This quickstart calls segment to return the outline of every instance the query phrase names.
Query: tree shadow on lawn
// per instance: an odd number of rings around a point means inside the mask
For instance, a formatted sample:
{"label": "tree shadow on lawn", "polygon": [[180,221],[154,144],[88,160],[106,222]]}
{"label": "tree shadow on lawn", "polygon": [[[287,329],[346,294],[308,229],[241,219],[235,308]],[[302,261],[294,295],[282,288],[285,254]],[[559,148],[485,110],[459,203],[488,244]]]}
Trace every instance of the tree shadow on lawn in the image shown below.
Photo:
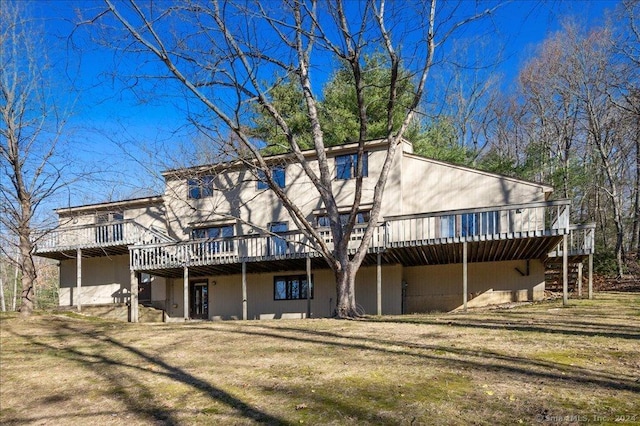
{"label": "tree shadow on lawn", "polygon": [[[635,377],[623,377],[576,366],[510,355],[484,349],[468,349],[450,346],[411,343],[350,335],[346,336],[339,333],[278,326],[273,328],[267,326],[254,326],[223,331],[228,333],[239,333],[251,336],[258,336],[307,343],[381,352],[396,355],[416,357],[432,361],[445,367],[454,365],[474,370],[503,372],[517,375],[530,380],[534,378],[551,380],[561,382],[573,382],[577,384],[586,384],[614,390],[621,390],[640,393],[640,386]],[[203,327],[203,331],[213,332],[222,331]],[[454,355],[456,358],[447,357],[446,354]],[[258,332],[255,327],[263,329]]]}
{"label": "tree shadow on lawn", "polygon": [[499,329],[503,330],[532,332],[554,334],[563,334],[573,337],[602,337],[632,340],[640,340],[640,327],[621,324],[599,324],[595,322],[571,321],[563,324],[559,321],[555,323],[547,322],[542,323],[538,320],[532,320],[530,315],[527,319],[510,317],[502,319],[488,318],[475,319],[469,318],[462,318],[458,315],[454,317],[438,319],[424,318],[378,318],[367,320],[372,322],[443,326],[447,325],[456,327],[485,329],[494,330]]}
{"label": "tree shadow on lawn", "polygon": [[[108,347],[98,354],[86,353],[74,347],[59,347],[38,341],[35,337],[10,331],[9,332],[44,350],[63,351],[62,357],[75,362],[107,379],[112,387],[112,393],[117,394],[120,400],[125,403],[130,412],[142,415],[150,420],[159,421],[166,425],[176,425],[180,423],[176,417],[176,410],[153,402],[155,396],[152,389],[136,377],[135,371],[147,374],[153,374],[164,377],[206,393],[213,400],[224,404],[237,411],[244,417],[258,423],[271,424],[286,424],[284,420],[273,416],[250,405],[208,382],[197,377],[156,357],[147,354],[143,351],[106,336],[102,330],[89,332],[69,325],[56,323],[57,332],[50,336],[55,339],[63,339],[70,333],[84,336]],[[120,360],[110,354],[109,346],[124,350],[162,371],[152,370]],[[55,419],[47,417],[39,419],[30,418],[23,421],[16,419],[7,419],[12,423],[28,423],[37,420]],[[122,368],[134,370],[131,374],[124,374]],[[72,418],[76,414],[67,414],[65,418]],[[123,367],[117,370],[108,367]],[[126,389],[135,389],[136,393]]]}

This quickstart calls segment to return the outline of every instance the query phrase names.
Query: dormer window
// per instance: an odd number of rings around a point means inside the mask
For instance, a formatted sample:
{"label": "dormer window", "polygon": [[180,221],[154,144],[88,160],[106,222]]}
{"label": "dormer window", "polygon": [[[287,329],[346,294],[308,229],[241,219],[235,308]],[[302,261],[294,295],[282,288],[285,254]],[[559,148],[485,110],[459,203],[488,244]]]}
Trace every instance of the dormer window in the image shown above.
{"label": "dormer window", "polygon": [[[340,155],[335,157],[336,171],[336,179],[341,180],[346,180],[354,178],[357,176],[357,166],[358,154],[348,154],[346,155]],[[368,177],[368,153],[364,152],[362,159],[362,177]]]}
{"label": "dormer window", "polygon": [[199,199],[212,196],[213,194],[213,183],[214,177],[210,175],[206,175],[197,178],[188,179],[188,198],[193,199]]}
{"label": "dormer window", "polygon": [[[285,170],[285,166],[275,166],[270,169],[271,177],[276,184],[281,188],[285,188],[286,184],[285,176],[286,176]],[[269,188],[267,181],[264,170],[257,170],[257,175],[258,179],[257,188],[259,190],[263,190]]]}

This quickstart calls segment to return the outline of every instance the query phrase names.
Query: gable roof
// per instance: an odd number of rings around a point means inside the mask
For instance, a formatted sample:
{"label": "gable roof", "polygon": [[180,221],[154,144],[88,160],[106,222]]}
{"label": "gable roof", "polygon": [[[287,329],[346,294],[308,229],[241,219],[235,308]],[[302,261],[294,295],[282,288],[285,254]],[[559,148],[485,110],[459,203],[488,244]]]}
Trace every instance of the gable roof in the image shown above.
{"label": "gable roof", "polygon": [[[181,178],[179,177],[195,176],[221,170],[237,169],[246,167],[247,164],[256,163],[252,157],[248,159],[240,159],[229,161],[223,161],[216,163],[164,170],[161,174],[165,179],[174,177]],[[356,152],[359,142],[345,144],[325,147],[325,151],[327,156],[331,157],[342,154],[346,154]],[[284,162],[297,162],[296,157],[291,153],[285,153],[283,154],[276,154],[263,157],[267,163],[280,164]],[[389,143],[386,139],[377,139],[375,140],[365,141],[365,149],[369,150],[386,147]],[[315,149],[302,150],[302,155],[308,160],[314,160],[317,156]]]}
{"label": "gable roof", "polygon": [[163,195],[155,195],[153,196],[106,202],[96,203],[84,205],[55,209],[54,211],[61,216],[68,215],[74,213],[85,213],[89,212],[110,210],[127,207],[128,208],[139,207],[163,203]]}

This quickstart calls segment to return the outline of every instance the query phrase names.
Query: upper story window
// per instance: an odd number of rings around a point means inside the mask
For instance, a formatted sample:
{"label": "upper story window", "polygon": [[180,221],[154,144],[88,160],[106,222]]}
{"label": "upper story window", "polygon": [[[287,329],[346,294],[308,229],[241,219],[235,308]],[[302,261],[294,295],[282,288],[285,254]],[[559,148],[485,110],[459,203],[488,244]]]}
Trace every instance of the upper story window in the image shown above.
{"label": "upper story window", "polygon": [[439,236],[442,238],[447,238],[459,236],[466,237],[470,236],[487,235],[495,234],[500,232],[500,214],[497,210],[479,213],[469,213],[460,215],[458,220],[455,215],[445,215],[440,217]]}
{"label": "upper story window", "polygon": [[124,228],[123,223],[124,217],[123,212],[104,212],[96,214],[95,219],[96,224],[94,232],[95,232],[95,241],[98,243],[118,243],[123,241],[124,237]]}
{"label": "upper story window", "polygon": [[[234,225],[223,225],[212,227],[196,228],[191,231],[191,239],[216,239],[216,240],[200,244],[200,249],[205,253],[222,253],[234,251],[234,241],[230,238],[234,236]],[[229,238],[226,240],[223,238]]]}
{"label": "upper story window", "polygon": [[102,223],[116,222],[120,222],[124,220],[124,216],[123,212],[105,212],[103,213],[96,213],[95,220],[95,222],[99,224]]}
{"label": "upper story window", "polygon": [[461,235],[464,236],[489,235],[499,233],[500,216],[498,211],[491,211],[487,212],[466,214],[462,215],[461,222]]}
{"label": "upper story window", "polygon": [[200,199],[205,197],[209,197],[213,195],[213,176],[209,175],[198,177],[199,178],[188,179],[188,198],[193,199]]}
{"label": "upper story window", "polygon": [[[361,224],[365,224],[369,222],[370,214],[367,210],[356,214],[355,223],[356,225]],[[330,227],[330,222],[329,218],[327,215],[317,216],[317,223],[318,227]],[[343,226],[345,226],[347,222],[349,217],[349,213],[340,214],[340,221]]]}
{"label": "upper story window", "polygon": [[[336,170],[336,179],[341,180],[348,180],[356,177],[356,173],[358,154],[348,154],[344,155],[335,156]],[[362,177],[368,177],[368,154],[366,151],[362,158]]]}
{"label": "upper story window", "polygon": [[[281,188],[285,188],[286,184],[285,175],[285,166],[275,166],[270,169],[272,180]],[[257,173],[258,178],[257,189],[260,190],[267,189],[268,185],[264,170],[258,170]]]}
{"label": "upper story window", "polygon": [[193,229],[191,235],[192,239],[210,239],[217,238],[234,237],[234,225],[224,225],[222,226],[199,228]]}

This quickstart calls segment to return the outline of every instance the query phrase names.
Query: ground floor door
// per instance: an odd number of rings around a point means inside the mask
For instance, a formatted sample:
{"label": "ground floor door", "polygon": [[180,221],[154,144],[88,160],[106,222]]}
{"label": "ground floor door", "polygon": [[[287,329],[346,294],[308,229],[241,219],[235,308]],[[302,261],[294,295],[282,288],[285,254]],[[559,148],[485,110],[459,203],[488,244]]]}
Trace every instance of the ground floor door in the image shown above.
{"label": "ground floor door", "polygon": [[202,282],[192,282],[190,285],[190,318],[195,319],[208,319],[208,282],[204,281]]}

